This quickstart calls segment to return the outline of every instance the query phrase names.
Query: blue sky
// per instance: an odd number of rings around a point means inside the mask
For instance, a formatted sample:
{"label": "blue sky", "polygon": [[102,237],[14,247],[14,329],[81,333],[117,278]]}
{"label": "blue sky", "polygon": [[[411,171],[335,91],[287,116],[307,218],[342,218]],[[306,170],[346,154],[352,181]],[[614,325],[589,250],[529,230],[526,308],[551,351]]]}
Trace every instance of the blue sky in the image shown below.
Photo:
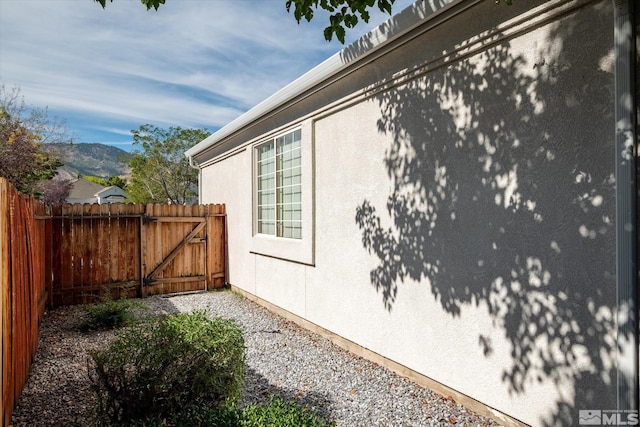
{"label": "blue sky", "polygon": [[[161,127],[175,126],[201,128],[215,131],[343,48],[337,40],[327,43],[323,37],[323,29],[327,24],[327,15],[317,15],[311,23],[302,22],[298,25],[292,14],[286,13],[285,0],[169,0],[157,11],[149,11],[137,0],[115,0],[104,9],[92,0],[0,0],[0,82],[9,89],[17,86],[28,105],[49,109],[49,114],[65,121],[76,142],[97,142],[131,150],[131,130],[148,123]],[[347,45],[389,18],[376,10],[368,24],[363,23],[347,34]],[[394,14],[411,4],[413,0],[395,0]]]}

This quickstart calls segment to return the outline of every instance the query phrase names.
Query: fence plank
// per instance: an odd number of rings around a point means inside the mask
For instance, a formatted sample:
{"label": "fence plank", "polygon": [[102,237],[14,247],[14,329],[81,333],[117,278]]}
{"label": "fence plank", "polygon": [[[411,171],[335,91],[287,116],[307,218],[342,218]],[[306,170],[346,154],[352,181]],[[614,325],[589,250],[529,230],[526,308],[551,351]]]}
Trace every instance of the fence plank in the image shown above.
{"label": "fence plank", "polygon": [[137,270],[136,266],[139,258],[139,253],[138,249],[140,244],[138,240],[139,236],[139,231],[137,227],[139,222],[136,218],[128,217],[126,220],[126,254],[125,259],[124,280],[128,283],[136,281],[137,277],[136,270]]}
{"label": "fence plank", "polygon": [[[184,260],[184,252],[179,252],[174,255],[172,250],[181,239],[184,231],[184,223],[179,224],[171,223],[162,224],[166,238],[163,244],[164,259],[162,263],[166,266],[163,270],[162,277],[176,277],[181,274],[176,267]],[[173,204],[168,206],[169,215],[173,218],[178,217],[184,217],[184,206]],[[168,281],[165,286],[170,294],[180,292],[180,283]],[[164,262],[169,259],[169,262]],[[173,262],[174,258],[176,262]]]}
{"label": "fence plank", "polygon": [[[16,310],[16,306],[21,307],[24,305],[21,294],[22,286],[18,286],[19,282],[25,283],[26,269],[23,263],[24,246],[22,237],[25,231],[21,220],[19,199],[19,195],[15,193],[11,195],[10,207],[11,211],[10,217],[13,224],[11,228],[12,264],[12,273],[11,296],[12,300],[11,315],[11,347],[17,351],[12,352],[10,366],[11,371],[10,375],[11,381],[16,385],[19,381],[20,376],[19,359],[21,348],[18,338],[23,334],[22,328],[23,324],[18,317],[20,313]],[[16,386],[10,390],[10,401],[13,407],[16,400]]]}
{"label": "fence plank", "polygon": [[2,402],[2,411],[3,425],[8,424],[13,407],[13,402],[9,395],[13,385],[10,375],[11,353],[12,348],[10,339],[11,325],[10,317],[11,313],[11,238],[10,215],[10,200],[8,184],[5,180],[0,179],[2,191],[2,198],[0,201],[1,214],[3,221],[3,228],[2,232],[3,238],[2,246],[3,252],[3,256],[2,263],[3,267],[2,296]]}
{"label": "fence plank", "polygon": [[96,284],[98,280],[98,264],[100,257],[100,245],[99,232],[100,222],[99,220],[100,204],[92,204],[87,207],[86,206],[84,214],[89,216],[89,221],[90,244],[85,252],[87,260],[88,277],[86,278],[85,283],[92,285]]}
{"label": "fence plank", "polygon": [[[53,257],[52,258],[53,248],[58,248],[57,246],[53,246],[53,240],[51,237],[53,233],[53,226],[54,222],[52,218],[44,221],[44,228],[43,232],[45,237],[43,239],[44,242],[43,247],[45,262],[43,273],[44,277],[44,286],[45,292],[39,303],[39,316],[41,317],[44,313],[46,303],[52,304],[52,279],[54,274]],[[43,207],[38,214],[41,216],[46,215]]]}
{"label": "fence plank", "polygon": [[[71,254],[71,263],[72,267],[71,274],[71,280],[70,287],[82,285],[82,272],[83,238],[82,233],[84,225],[84,221],[82,219],[82,204],[75,204],[71,206],[72,216],[72,229]],[[74,304],[81,301],[73,301],[70,303]]]}
{"label": "fence plank", "polygon": [[142,238],[143,236],[143,230],[142,217],[145,213],[145,204],[137,204],[135,207],[135,211],[139,218],[136,218],[134,222],[136,233],[136,253],[134,257],[134,278],[129,281],[134,282],[136,286],[129,290],[129,296],[135,296],[142,297],[141,287],[143,276],[142,261],[143,263],[143,250],[144,246]]}
{"label": "fence plank", "polygon": [[225,204],[221,205],[210,205],[207,220],[208,227],[207,250],[207,287],[210,289],[218,288],[224,286],[226,279],[221,279],[218,273],[226,271],[225,249],[226,247],[226,237]]}
{"label": "fence plank", "polygon": [[[201,240],[199,244],[194,245],[195,247],[195,271],[202,274],[205,277],[200,285],[202,289],[207,290],[206,279],[206,238],[208,231],[206,227],[202,234],[198,236]],[[206,206],[200,205],[194,205],[194,216],[202,217],[206,220]]]}
{"label": "fence plank", "polygon": [[121,205],[111,205],[109,228],[109,239],[110,243],[109,256],[109,269],[110,273],[108,282],[118,282],[120,275],[118,269],[119,253],[121,248],[119,246],[119,239],[120,228],[118,215]]}
{"label": "fence plank", "polygon": [[[73,269],[72,248],[73,240],[74,222],[72,218],[72,214],[71,205],[62,205],[62,216],[66,215],[66,219],[62,219],[61,224],[62,228],[61,243],[61,252],[59,255],[59,262],[62,271],[61,282],[63,286],[73,286]],[[65,301],[61,301],[62,304],[70,304],[73,302]]]}
{"label": "fence plank", "polygon": [[97,205],[100,217],[97,224],[96,242],[98,246],[95,276],[93,279],[93,285],[100,284],[107,278],[110,280],[109,262],[110,252],[109,222],[110,204],[104,204],[100,205]]}
{"label": "fence plank", "polygon": [[48,303],[51,306],[57,305],[58,301],[54,299],[53,286],[54,280],[60,280],[62,276],[62,266],[60,262],[61,257],[59,256],[53,257],[53,248],[59,253],[63,252],[62,243],[62,237],[64,230],[63,221],[61,217],[62,213],[62,205],[52,206],[51,213],[53,217],[50,222],[50,228],[46,231],[50,232],[47,245],[46,254],[50,261],[51,269],[46,271],[51,274],[48,278],[48,288],[49,298]]}
{"label": "fence plank", "polygon": [[40,309],[41,303],[46,296],[45,278],[50,272],[46,274],[45,251],[45,223],[35,219],[37,213],[39,217],[44,214],[44,205],[23,196],[5,180],[0,178],[0,288],[1,305],[0,324],[2,340],[0,352],[1,385],[0,402],[1,406],[0,423],[3,427],[9,425],[12,411],[27,378],[37,347],[39,317],[44,312]]}

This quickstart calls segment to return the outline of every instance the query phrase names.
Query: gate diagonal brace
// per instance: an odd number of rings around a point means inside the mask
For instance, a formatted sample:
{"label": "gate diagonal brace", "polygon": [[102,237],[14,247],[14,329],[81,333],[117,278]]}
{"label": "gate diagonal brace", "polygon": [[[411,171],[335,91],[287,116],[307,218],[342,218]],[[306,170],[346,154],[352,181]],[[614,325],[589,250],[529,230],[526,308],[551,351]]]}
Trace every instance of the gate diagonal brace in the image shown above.
{"label": "gate diagonal brace", "polygon": [[153,271],[149,273],[145,279],[147,280],[151,280],[161,272],[175,257],[179,253],[181,249],[185,247],[198,232],[205,228],[207,222],[202,222],[195,226],[195,228],[175,247],[159,265],[155,267]]}

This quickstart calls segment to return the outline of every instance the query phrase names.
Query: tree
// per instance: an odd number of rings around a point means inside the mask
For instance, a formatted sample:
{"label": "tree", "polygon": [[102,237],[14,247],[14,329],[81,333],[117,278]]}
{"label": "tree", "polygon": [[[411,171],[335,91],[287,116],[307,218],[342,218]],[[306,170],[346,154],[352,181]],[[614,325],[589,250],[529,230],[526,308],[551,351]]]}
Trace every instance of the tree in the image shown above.
{"label": "tree", "polygon": [[20,192],[29,195],[40,195],[39,183],[52,178],[57,174],[57,168],[63,165],[60,154],[49,148],[46,143],[51,142],[71,142],[63,122],[49,119],[46,109],[27,108],[17,88],[7,90],[3,84],[0,88],[0,176],[7,178]]}
{"label": "tree", "polygon": [[100,177],[94,176],[84,176],[83,178],[87,180],[98,184],[107,187],[116,186],[124,190],[126,189],[127,183],[126,179],[119,176],[111,176],[107,178]]}
{"label": "tree", "polygon": [[370,16],[368,9],[376,4],[380,11],[384,12],[391,15],[392,10],[392,6],[395,0],[286,0],[286,11],[291,12],[291,6],[294,5],[294,16],[299,24],[303,17],[308,23],[313,18],[314,10],[321,9],[328,11],[330,15],[329,19],[330,25],[324,29],[324,36],[327,41],[331,41],[334,34],[343,45],[345,41],[346,28],[354,28],[360,20],[368,23]]}
{"label": "tree", "polygon": [[107,187],[112,186],[116,186],[124,190],[126,187],[127,183],[126,179],[119,176],[112,176],[108,178],[107,178],[105,182],[105,183]]}
{"label": "tree", "polygon": [[164,129],[147,124],[133,131],[133,144],[143,148],[133,152],[128,164],[131,169],[131,179],[127,189],[131,199],[136,202],[156,202],[180,204],[189,203],[195,199],[197,195],[198,171],[192,168],[183,154],[187,149],[209,136],[209,131],[205,129],[183,129],[179,127],[172,127]]}
{"label": "tree", "polygon": [[39,200],[49,205],[60,203],[64,203],[69,196],[73,185],[72,181],[59,179],[54,179],[46,181],[39,184],[39,189],[42,194]]}

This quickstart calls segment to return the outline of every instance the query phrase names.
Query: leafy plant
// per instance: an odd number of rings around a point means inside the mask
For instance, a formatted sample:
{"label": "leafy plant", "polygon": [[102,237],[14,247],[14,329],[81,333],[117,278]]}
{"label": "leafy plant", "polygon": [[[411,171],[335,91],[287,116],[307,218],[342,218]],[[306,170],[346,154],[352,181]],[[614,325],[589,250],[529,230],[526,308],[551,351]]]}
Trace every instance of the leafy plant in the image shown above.
{"label": "leafy plant", "polygon": [[122,189],[126,188],[127,183],[126,179],[119,176],[111,176],[106,178],[97,176],[88,176],[86,174],[83,178],[89,181],[96,183],[105,187],[116,186]]}
{"label": "leafy plant", "polygon": [[64,203],[68,197],[73,187],[73,183],[68,180],[54,178],[50,180],[42,181],[36,186],[38,192],[42,194],[39,200],[48,205],[59,203]]}
{"label": "leafy plant", "polygon": [[220,318],[209,319],[203,311],[165,316],[135,323],[131,327],[121,330],[116,340],[106,350],[90,352],[95,367],[89,371],[92,389],[96,393],[98,404],[97,411],[98,419],[110,425],[129,425],[133,422],[158,417],[163,420],[172,414],[177,414],[197,403],[215,408],[234,403],[240,397],[245,374],[245,349],[241,330],[234,321]]}
{"label": "leafy plant", "polygon": [[57,168],[63,165],[60,154],[50,149],[49,143],[70,140],[65,124],[56,120],[51,120],[46,109],[27,107],[19,89],[6,89],[4,85],[0,85],[0,176],[5,178],[23,194],[41,196],[39,185],[42,181],[52,179],[57,173]]}
{"label": "leafy plant", "polygon": [[211,426],[220,427],[331,427],[336,423],[326,421],[307,409],[300,406],[294,402],[288,402],[280,398],[274,398],[269,403],[261,405],[254,404],[241,408],[234,404],[223,407],[213,407],[205,405],[191,406],[167,418],[155,417],[133,425],[137,427],[163,427],[169,425],[173,427],[207,427]]}
{"label": "leafy plant", "polygon": [[85,318],[80,327],[81,330],[108,329],[116,328],[128,325],[132,323],[134,319],[133,308],[139,305],[128,299],[124,296],[118,299],[113,299],[109,290],[102,294],[100,302],[93,305],[88,305],[84,307],[85,313]]}
{"label": "leafy plant", "polygon": [[280,398],[274,398],[268,404],[262,405],[252,405],[248,406],[242,410],[240,426],[245,427],[320,427],[335,425],[333,422],[326,421],[314,413],[298,405],[294,402],[288,402]]}

